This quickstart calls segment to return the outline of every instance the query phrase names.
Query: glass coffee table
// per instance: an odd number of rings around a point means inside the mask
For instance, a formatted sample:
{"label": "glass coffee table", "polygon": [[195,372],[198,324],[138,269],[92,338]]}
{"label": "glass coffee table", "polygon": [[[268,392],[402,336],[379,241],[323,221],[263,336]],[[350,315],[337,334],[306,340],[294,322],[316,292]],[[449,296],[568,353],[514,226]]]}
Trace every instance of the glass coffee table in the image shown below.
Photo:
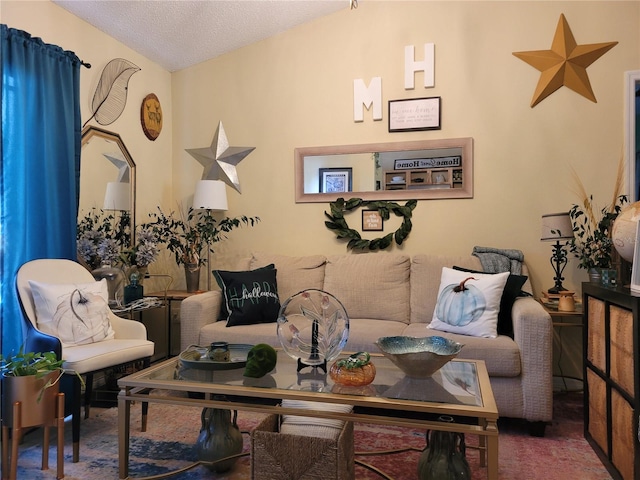
{"label": "glass coffee table", "polygon": [[[487,467],[487,477],[491,480],[498,478],[498,413],[484,362],[471,360],[452,360],[430,378],[418,379],[406,377],[403,372],[384,356],[372,354],[371,359],[376,368],[376,377],[370,385],[363,387],[348,387],[337,385],[322,370],[309,367],[298,373],[296,361],[279,349],[277,367],[263,378],[243,377],[243,363],[233,358],[229,365],[218,366],[200,365],[190,357],[175,357],[118,380],[120,391],[118,398],[119,446],[119,479],[129,479],[130,408],[133,401],[220,408],[266,413],[303,415],[364,423],[411,427],[479,435],[480,465]],[[341,413],[322,410],[302,410],[280,406],[283,399],[348,404],[354,407],[351,413]],[[453,416],[454,423],[438,421],[440,416]],[[162,389],[162,395],[154,393],[154,389]],[[146,422],[143,418],[143,430]]]}

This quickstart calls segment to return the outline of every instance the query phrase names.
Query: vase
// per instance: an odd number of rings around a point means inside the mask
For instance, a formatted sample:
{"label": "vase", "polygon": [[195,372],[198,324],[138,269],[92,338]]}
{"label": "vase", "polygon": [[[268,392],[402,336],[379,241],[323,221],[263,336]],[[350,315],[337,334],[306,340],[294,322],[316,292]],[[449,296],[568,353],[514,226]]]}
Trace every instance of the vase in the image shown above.
{"label": "vase", "polygon": [[131,284],[131,276],[134,272],[138,274],[138,278],[137,282],[139,285],[143,285],[143,281],[148,271],[148,266],[141,266],[133,265],[126,268],[125,271],[125,277],[126,284]]}
{"label": "vase", "polygon": [[200,271],[200,266],[196,263],[185,263],[185,271],[187,292],[191,293],[199,291]]}
{"label": "vase", "polygon": [[[16,402],[21,402],[21,428],[25,428],[49,423],[56,417],[55,400],[59,390],[58,378],[62,373],[58,371],[53,371],[46,375],[38,378],[34,375],[22,376],[2,376],[2,409],[4,413],[3,425],[14,425],[12,405]],[[50,386],[44,388],[48,382],[52,382]]]}
{"label": "vase", "polygon": [[[426,447],[421,454],[418,465],[418,479],[423,480],[467,480],[471,478],[471,471],[465,456],[465,452],[466,448],[465,443],[464,434],[456,432],[436,431],[427,431],[426,436]],[[453,418],[449,416],[440,416],[438,420],[444,422],[453,423]]]}
{"label": "vase", "polygon": [[91,272],[95,280],[99,281],[106,278],[108,289],[108,300],[110,305],[116,304],[117,293],[122,290],[124,280],[122,271],[120,269],[113,267],[109,264],[104,264]]}
{"label": "vase", "polygon": [[592,268],[588,270],[589,280],[590,283],[600,283],[601,281],[601,273],[600,269],[596,268]]}
{"label": "vase", "polygon": [[[201,429],[196,444],[197,457],[200,461],[209,462],[215,462],[230,456],[236,455],[241,453],[243,448],[243,438],[237,424],[237,411],[233,410],[233,420],[231,416],[231,411],[227,409],[209,408],[203,408],[201,415]],[[211,470],[217,472],[223,472],[231,469],[237,460],[237,458],[233,458],[213,465],[206,465]]]}
{"label": "vase", "polygon": [[617,270],[610,268],[602,268],[601,271],[601,284],[606,287],[615,287],[617,283]]}

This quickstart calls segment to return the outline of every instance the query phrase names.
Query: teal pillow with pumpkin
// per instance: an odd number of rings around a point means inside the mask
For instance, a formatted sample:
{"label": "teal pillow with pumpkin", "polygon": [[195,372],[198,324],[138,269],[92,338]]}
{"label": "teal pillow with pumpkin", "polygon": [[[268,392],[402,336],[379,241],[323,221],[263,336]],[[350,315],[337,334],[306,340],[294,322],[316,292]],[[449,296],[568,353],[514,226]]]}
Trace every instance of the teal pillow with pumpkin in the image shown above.
{"label": "teal pillow with pumpkin", "polygon": [[238,325],[247,325],[276,322],[280,307],[280,303],[277,290],[276,273],[277,271],[272,264],[255,270],[243,271],[232,271],[214,270],[213,275],[222,291],[223,301],[222,311],[223,319],[227,321],[227,327]]}
{"label": "teal pillow with pumpkin", "polygon": [[470,273],[444,267],[442,270],[440,286],[438,292],[437,302],[429,328],[442,331],[479,337],[497,338],[497,327],[501,298],[510,272],[494,274]]}

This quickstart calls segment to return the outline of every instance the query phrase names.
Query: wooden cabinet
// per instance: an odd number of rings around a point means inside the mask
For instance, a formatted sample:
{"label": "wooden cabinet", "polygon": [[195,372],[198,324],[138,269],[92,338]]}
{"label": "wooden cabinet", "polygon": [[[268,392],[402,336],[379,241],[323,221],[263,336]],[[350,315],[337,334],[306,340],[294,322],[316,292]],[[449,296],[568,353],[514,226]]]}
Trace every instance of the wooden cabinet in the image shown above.
{"label": "wooden cabinet", "polygon": [[640,374],[639,345],[640,297],[632,296],[627,288],[606,288],[597,284],[583,283],[584,326],[584,342],[585,414],[584,435],[614,478],[628,480],[640,480],[640,448],[638,438],[638,420],[640,413]]}
{"label": "wooden cabinet", "polygon": [[139,311],[134,313],[133,318],[145,325],[147,332],[147,339],[154,343],[154,353],[151,359],[152,363],[169,358],[168,341],[168,325],[169,317],[167,311],[167,305],[162,305],[161,307]]}
{"label": "wooden cabinet", "polygon": [[462,168],[437,168],[384,171],[384,190],[407,190],[422,189],[455,188],[462,188],[463,182]]}
{"label": "wooden cabinet", "polygon": [[180,336],[181,325],[180,324],[180,308],[182,300],[200,292],[188,292],[185,290],[167,290],[166,292],[160,291],[147,294],[147,296],[163,297],[166,305],[167,311],[166,339],[163,348],[169,357],[179,355],[181,351],[180,346],[181,341]]}

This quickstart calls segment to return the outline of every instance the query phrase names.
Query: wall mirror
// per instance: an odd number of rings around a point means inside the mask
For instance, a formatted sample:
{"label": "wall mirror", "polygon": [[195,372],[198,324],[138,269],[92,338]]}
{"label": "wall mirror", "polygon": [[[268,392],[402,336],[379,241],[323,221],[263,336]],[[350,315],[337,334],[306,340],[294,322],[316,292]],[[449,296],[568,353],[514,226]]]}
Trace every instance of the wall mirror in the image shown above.
{"label": "wall mirror", "polygon": [[86,126],[82,132],[82,144],[80,174],[80,195],[78,217],[82,218],[94,208],[101,209],[117,218],[127,215],[130,220],[131,243],[133,245],[135,220],[135,164],[119,134],[93,126]]}
{"label": "wall mirror", "polygon": [[295,148],[294,154],[295,182],[295,198],[297,203],[331,202],[341,197],[347,198],[356,197],[365,200],[385,200],[389,201],[417,199],[473,198],[473,138],[458,138],[401,142]]}
{"label": "wall mirror", "polygon": [[627,174],[627,178],[629,182],[628,190],[630,202],[635,202],[640,200],[640,70],[625,72],[625,131]]}

